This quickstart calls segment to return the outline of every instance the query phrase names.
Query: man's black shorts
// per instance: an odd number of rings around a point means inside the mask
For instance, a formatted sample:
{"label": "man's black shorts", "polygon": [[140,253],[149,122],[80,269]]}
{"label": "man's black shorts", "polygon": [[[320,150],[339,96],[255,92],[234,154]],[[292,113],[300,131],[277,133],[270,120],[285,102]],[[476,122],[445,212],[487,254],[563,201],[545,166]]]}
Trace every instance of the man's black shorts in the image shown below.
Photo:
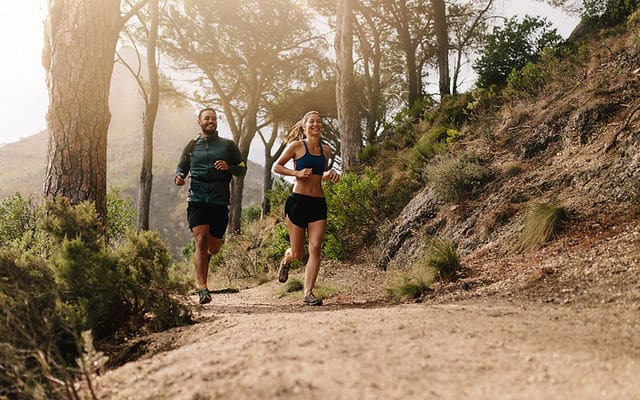
{"label": "man's black shorts", "polygon": [[192,230],[194,226],[203,225],[210,225],[210,235],[222,239],[223,237],[228,225],[228,208],[226,205],[222,205],[194,202],[188,202],[187,213],[189,228]]}
{"label": "man's black shorts", "polygon": [[285,215],[296,225],[303,228],[307,227],[309,223],[327,219],[327,205],[325,197],[313,197],[296,193],[292,193],[287,199],[285,205]]}

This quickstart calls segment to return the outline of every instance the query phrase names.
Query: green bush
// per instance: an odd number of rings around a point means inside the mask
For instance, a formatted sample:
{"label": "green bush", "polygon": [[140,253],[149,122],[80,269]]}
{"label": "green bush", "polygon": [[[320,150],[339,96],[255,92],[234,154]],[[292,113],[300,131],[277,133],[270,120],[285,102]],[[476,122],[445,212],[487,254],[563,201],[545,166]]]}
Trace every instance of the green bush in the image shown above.
{"label": "green bush", "polygon": [[386,288],[387,297],[392,301],[398,301],[415,300],[420,298],[431,289],[432,284],[435,282],[436,278],[435,271],[431,269],[416,267],[411,272],[405,273],[398,273],[392,278]]}
{"label": "green bush", "polygon": [[429,240],[425,256],[420,260],[421,267],[433,268],[436,271],[438,279],[447,281],[454,280],[456,274],[460,269],[460,263],[455,244],[450,240],[433,238]]}
{"label": "green bush", "polygon": [[437,108],[436,115],[434,119],[434,124],[441,125],[458,129],[460,128],[469,120],[470,114],[468,106],[472,100],[472,96],[469,92],[463,94],[453,95],[444,97],[441,102],[439,107]]}
{"label": "green bush", "polygon": [[272,189],[267,192],[266,196],[270,206],[271,213],[282,213],[284,206],[286,200],[291,193],[293,185],[290,183],[282,179],[276,179],[273,184]]}
{"label": "green bush", "polygon": [[410,171],[413,176],[420,180],[424,169],[424,165],[428,163],[432,158],[439,154],[443,154],[447,151],[446,140],[448,136],[448,131],[447,127],[437,126],[431,128],[422,136],[411,150],[411,154],[407,162]]}
{"label": "green bush", "polygon": [[547,203],[541,203],[533,206],[526,216],[518,244],[518,250],[523,251],[537,249],[550,240],[559,232],[567,218],[568,211],[563,207]]}
{"label": "green bush", "polygon": [[124,198],[120,197],[120,188],[111,185],[106,197],[107,213],[107,225],[108,223],[107,233],[110,240],[118,242],[124,239],[127,231],[134,228],[136,213],[136,211],[133,207],[133,200],[130,198]]}
{"label": "green bush", "polygon": [[556,29],[550,29],[551,23],[545,19],[530,16],[526,16],[519,22],[516,17],[512,17],[501,27],[495,27],[492,33],[487,38],[487,44],[483,54],[476,62],[473,67],[478,75],[477,86],[481,88],[489,88],[493,85],[500,87],[505,85],[508,77],[512,70],[521,70],[527,63],[537,61],[543,49],[556,46],[561,42],[562,37],[558,35]]}
{"label": "green bush", "polygon": [[261,206],[257,206],[253,205],[255,206],[244,207],[242,210],[241,219],[242,224],[246,225],[250,223],[259,219],[261,215]]}
{"label": "green bush", "polygon": [[25,233],[34,232],[36,227],[37,207],[32,198],[25,198],[19,193],[0,202],[0,247],[6,247],[22,238]]}
{"label": "green bush", "polygon": [[461,201],[473,197],[475,192],[481,188],[483,184],[490,180],[492,176],[491,172],[479,164],[478,160],[473,156],[466,154],[459,157],[444,155],[437,158],[435,163],[425,166],[424,171],[427,183],[429,183],[440,200],[446,202],[452,202]]}
{"label": "green bush", "polygon": [[535,96],[540,92],[543,87],[545,82],[545,78],[541,69],[536,63],[528,62],[521,70],[513,69],[507,79],[507,89],[518,97],[526,98]]}
{"label": "green bush", "polygon": [[367,232],[373,233],[371,229],[375,229],[376,224],[371,224],[371,220],[376,220],[379,213],[375,200],[377,194],[380,188],[380,178],[370,169],[366,169],[363,175],[359,175],[352,173],[345,173],[341,178],[340,182],[336,184],[325,185],[324,190],[329,211],[327,222],[324,253],[328,258],[342,259],[352,250],[360,246],[363,239],[369,236]]}
{"label": "green bush", "polygon": [[152,331],[160,331],[171,327],[183,325],[191,321],[185,306],[178,302],[169,295],[169,271],[172,265],[172,261],[169,251],[160,238],[159,233],[154,231],[144,231],[138,232],[128,231],[125,243],[114,252],[119,271],[123,278],[123,297],[132,318],[129,322],[131,329],[137,329],[147,323]]}

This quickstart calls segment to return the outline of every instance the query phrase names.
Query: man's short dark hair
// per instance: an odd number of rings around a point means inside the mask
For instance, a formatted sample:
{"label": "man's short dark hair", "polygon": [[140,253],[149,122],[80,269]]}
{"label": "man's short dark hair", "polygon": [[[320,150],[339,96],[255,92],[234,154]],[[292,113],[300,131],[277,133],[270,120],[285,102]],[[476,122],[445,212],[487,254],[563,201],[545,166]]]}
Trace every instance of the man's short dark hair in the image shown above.
{"label": "man's short dark hair", "polygon": [[200,110],[198,115],[198,119],[200,119],[202,115],[205,111],[211,111],[217,114],[216,110],[210,107],[207,107]]}

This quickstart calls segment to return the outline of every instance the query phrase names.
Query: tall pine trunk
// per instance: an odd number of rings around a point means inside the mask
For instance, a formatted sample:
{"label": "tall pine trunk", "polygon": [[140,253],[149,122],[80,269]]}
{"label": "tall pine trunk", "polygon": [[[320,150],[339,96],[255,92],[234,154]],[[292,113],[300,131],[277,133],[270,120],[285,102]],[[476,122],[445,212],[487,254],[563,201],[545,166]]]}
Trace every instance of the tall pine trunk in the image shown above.
{"label": "tall pine trunk", "polygon": [[111,116],[108,102],[111,77],[114,63],[114,53],[120,29],[120,0],[57,0],[49,2],[49,11],[46,23],[43,59],[49,96],[49,108],[46,116],[48,132],[48,157],[43,192],[45,196],[65,196],[74,204],[87,200],[94,201],[97,213],[102,222],[106,222],[106,170],[107,136]]}
{"label": "tall pine trunk", "polygon": [[349,171],[357,167],[358,161],[358,154],[361,144],[355,94],[355,88],[353,54],[353,38],[354,0],[337,0],[337,18],[335,42],[335,47],[337,63],[337,74],[336,97],[340,131],[342,170]]}
{"label": "tall pine trunk", "polygon": [[446,18],[446,10],[444,0],[431,0],[432,9],[434,16],[434,23],[437,42],[437,58],[439,74],[439,91],[441,98],[447,95],[451,94],[450,86],[449,67],[448,52],[449,54],[448,28]]}

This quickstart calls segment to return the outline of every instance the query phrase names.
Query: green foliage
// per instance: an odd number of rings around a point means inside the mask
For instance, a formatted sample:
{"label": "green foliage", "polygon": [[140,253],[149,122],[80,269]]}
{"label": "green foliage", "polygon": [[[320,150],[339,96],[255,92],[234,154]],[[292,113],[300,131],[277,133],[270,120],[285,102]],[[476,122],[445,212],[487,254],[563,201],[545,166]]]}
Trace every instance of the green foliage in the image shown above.
{"label": "green foliage", "polygon": [[455,244],[451,240],[433,238],[429,238],[426,245],[423,257],[412,266],[410,271],[403,273],[399,273],[394,276],[386,289],[387,295],[391,301],[399,301],[419,299],[430,290],[433,283],[438,280],[445,281],[450,281],[455,279],[457,273],[461,267]]}
{"label": "green foliage", "polygon": [[421,267],[433,268],[436,272],[439,280],[444,280],[449,281],[454,279],[456,274],[460,269],[460,263],[455,244],[450,240],[433,238],[429,240],[426,253],[422,260],[420,261]]}
{"label": "green foliage", "polygon": [[25,233],[35,231],[36,224],[37,207],[32,198],[25,198],[19,193],[0,202],[0,246],[5,247],[22,238]]}
{"label": "green foliage", "polygon": [[[12,250],[0,249],[0,318],[3,322],[0,326],[0,335],[2,342],[0,349],[0,397],[15,399],[60,399],[67,398],[65,390],[72,386],[74,378],[69,363],[77,353],[71,329],[60,317],[56,307],[57,293],[52,271],[42,258]],[[52,384],[53,380],[63,385]]]}
{"label": "green foliage", "polygon": [[136,211],[133,207],[133,200],[130,198],[124,198],[120,197],[121,188],[115,186],[110,186],[106,199],[107,213],[107,222],[108,226],[107,231],[109,238],[118,241],[123,239],[127,231],[134,228]]}
{"label": "green foliage", "polygon": [[587,25],[598,27],[605,27],[617,25],[625,20],[625,18],[631,15],[637,10],[640,5],[640,0],[583,0],[584,7],[583,20]]}
{"label": "green foliage", "polygon": [[149,327],[154,331],[159,331],[172,327],[182,325],[190,321],[187,309],[182,305],[169,296],[169,270],[172,264],[172,260],[167,248],[160,238],[158,232],[152,231],[144,231],[138,232],[128,231],[125,243],[115,251],[119,274],[122,276],[122,283],[123,297],[128,310],[132,316],[133,330],[144,324],[145,318],[149,313],[155,317],[149,321]]}
{"label": "green foliage", "polygon": [[527,63],[537,61],[542,50],[547,47],[553,47],[560,43],[561,37],[555,29],[550,29],[551,23],[547,20],[529,16],[525,16],[521,23],[514,17],[508,20],[504,26],[494,28],[493,32],[487,37],[487,45],[483,54],[476,62],[473,67],[478,75],[477,87],[488,88],[493,85],[502,86],[507,82],[507,78],[512,70],[521,70]]}
{"label": "green foliage", "polygon": [[87,201],[74,206],[70,202],[67,198],[61,197],[51,200],[45,201],[45,215],[39,225],[40,228],[58,243],[62,243],[65,240],[81,239],[92,250],[98,250],[104,241],[104,239],[101,235],[96,212],[93,203]]}
{"label": "green foliage", "polygon": [[256,205],[254,206],[244,207],[242,210],[241,218],[242,224],[248,224],[259,219],[261,215],[261,207]]}
{"label": "green foliage", "polygon": [[282,212],[286,200],[291,193],[293,185],[290,183],[282,179],[276,179],[273,184],[272,189],[267,192],[266,196],[269,203],[271,212]]}
{"label": "green foliage", "polygon": [[438,156],[435,163],[424,166],[424,175],[427,181],[432,187],[435,193],[441,201],[448,202],[452,202],[461,201],[473,197],[475,191],[479,190],[483,185],[492,178],[492,173],[480,164],[476,157],[467,154],[457,157],[448,155]]}
{"label": "green foliage", "polygon": [[92,203],[86,202],[73,207],[66,199],[59,198],[45,204],[46,212],[40,225],[53,242],[50,260],[60,292],[61,306],[66,319],[80,330],[91,330],[98,340],[108,337],[120,329],[124,332],[137,329],[144,324],[154,330],[180,325],[188,322],[187,313],[167,294],[168,280],[168,269],[171,263],[170,255],[156,232],[128,232],[121,246],[114,250],[107,246],[105,238],[97,232],[98,219]]}
{"label": "green foliage", "polygon": [[469,104],[467,105],[467,109],[470,115],[475,116],[481,115],[489,113],[500,106],[502,102],[502,98],[495,92],[495,85],[488,88],[475,88],[470,92],[471,98]]}
{"label": "green foliage", "polygon": [[472,100],[471,94],[465,93],[466,94],[453,95],[444,97],[441,102],[434,117],[434,125],[441,125],[458,129],[464,125],[468,121],[470,116],[469,109],[469,104]]}
{"label": "green foliage", "polygon": [[507,87],[509,91],[523,98],[536,96],[540,91],[544,85],[545,81],[541,68],[536,64],[529,62],[521,70],[513,69],[507,79]]}
{"label": "green foliage", "polygon": [[287,248],[291,247],[289,241],[290,240],[287,226],[283,223],[279,223],[281,224],[276,224],[268,240],[269,246],[270,255],[273,260],[279,260],[284,254]]}
{"label": "green foliage", "polygon": [[324,253],[328,258],[343,259],[352,249],[357,248],[368,235],[366,233],[375,228],[375,224],[371,224],[371,221],[376,219],[378,209],[374,199],[380,187],[380,177],[368,168],[362,176],[352,173],[345,173],[338,184],[325,185],[325,194],[329,211],[326,232]]}
{"label": "green foliage", "polygon": [[446,142],[448,135],[448,128],[441,126],[435,126],[430,129],[422,136],[411,150],[411,154],[407,162],[410,171],[412,175],[419,179],[421,178],[424,167],[433,157],[439,154],[443,154],[447,151]]}
{"label": "green foliage", "polygon": [[88,243],[79,238],[63,240],[60,250],[51,259],[51,264],[56,272],[56,282],[59,288],[61,300],[65,310],[65,314],[71,325],[78,326],[80,330],[92,330],[97,339],[103,339],[113,334],[131,315],[125,304],[125,299],[122,285],[124,280],[116,268],[116,260],[101,250],[94,248],[93,243]]}
{"label": "green foliage", "polygon": [[520,236],[518,244],[518,250],[523,251],[530,250],[539,248],[554,237],[560,230],[568,215],[567,210],[563,207],[546,203],[541,203],[533,206],[525,218],[523,229]]}
{"label": "green foliage", "polygon": [[398,301],[415,300],[420,298],[431,289],[432,284],[436,281],[436,277],[434,269],[421,268],[417,267],[408,273],[398,273],[392,278],[386,288],[387,297],[392,301]]}
{"label": "green foliage", "polygon": [[398,136],[400,136],[402,143],[398,143],[400,148],[408,147],[413,145],[415,141],[414,135],[415,123],[424,118],[429,118],[429,114],[427,111],[435,105],[435,103],[433,99],[429,97],[423,97],[412,104],[411,107],[404,109],[394,116],[393,123],[385,127],[391,130]]}
{"label": "green foliage", "polygon": [[412,178],[408,172],[404,171],[392,173],[380,184],[380,191],[376,198],[377,202],[377,206],[380,210],[381,215],[388,219],[393,218],[398,215],[410,200],[413,195],[420,189],[421,185],[417,180]]}
{"label": "green foliage", "polygon": [[368,143],[360,150],[359,156],[359,160],[364,164],[369,164],[375,161],[380,154],[380,147],[374,144]]}
{"label": "green foliage", "polygon": [[302,280],[295,278],[290,278],[287,282],[280,287],[279,292],[280,296],[285,296],[290,293],[299,292],[297,291],[302,291],[304,287],[304,284]]}

